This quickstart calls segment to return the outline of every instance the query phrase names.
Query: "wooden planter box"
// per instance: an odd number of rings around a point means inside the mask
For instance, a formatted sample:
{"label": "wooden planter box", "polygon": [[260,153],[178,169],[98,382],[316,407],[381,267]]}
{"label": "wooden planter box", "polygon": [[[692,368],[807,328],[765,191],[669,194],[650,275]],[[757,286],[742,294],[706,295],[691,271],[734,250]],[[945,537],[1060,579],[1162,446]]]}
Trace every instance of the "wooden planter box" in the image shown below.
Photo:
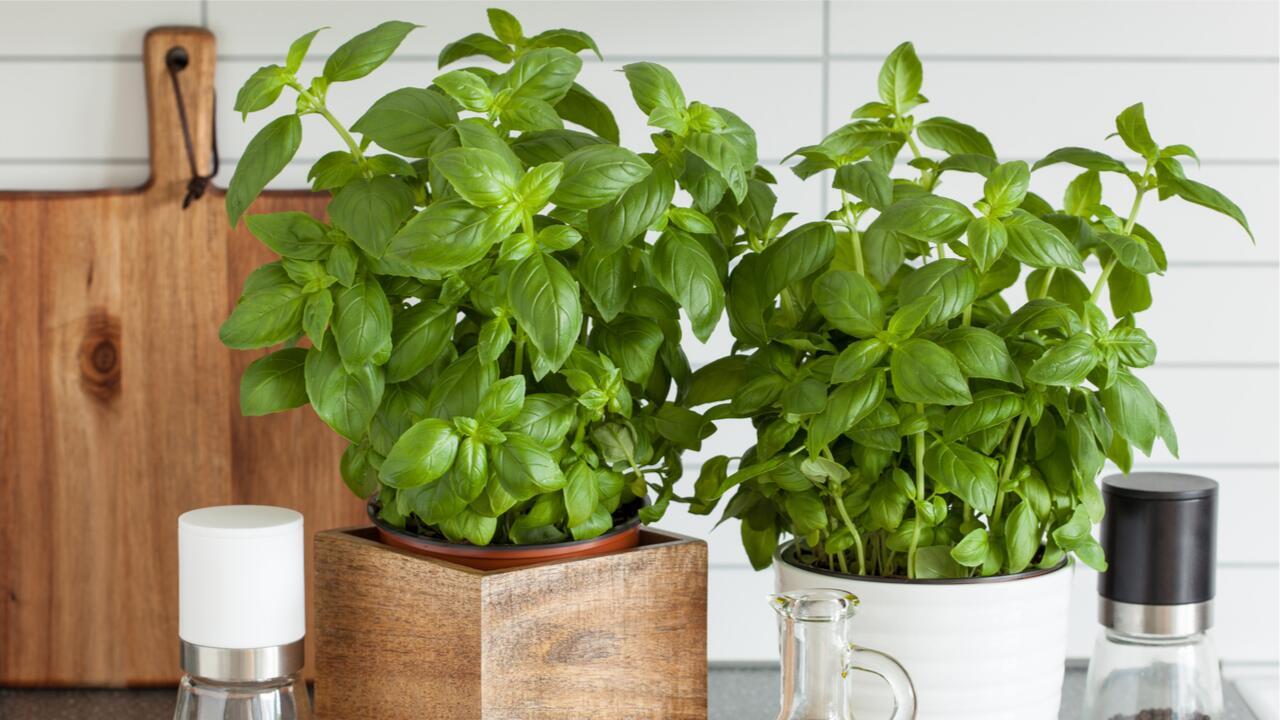
{"label": "wooden planter box", "polygon": [[316,711],[320,720],[417,720],[436,717],[443,720],[706,719],[706,615],[707,551],[704,542],[667,532],[642,528],[640,547],[613,554],[497,571],[481,571],[395,549],[377,541],[374,527],[321,532],[315,538]]}

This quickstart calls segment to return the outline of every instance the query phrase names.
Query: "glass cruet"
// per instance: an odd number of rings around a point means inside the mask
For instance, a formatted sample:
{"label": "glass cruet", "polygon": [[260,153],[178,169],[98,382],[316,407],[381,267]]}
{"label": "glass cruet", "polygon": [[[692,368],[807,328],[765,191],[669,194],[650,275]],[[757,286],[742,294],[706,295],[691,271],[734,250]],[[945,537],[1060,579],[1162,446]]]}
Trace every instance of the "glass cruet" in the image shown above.
{"label": "glass cruet", "polygon": [[771,595],[771,603],[779,618],[779,647],[781,659],[781,710],[777,720],[853,720],[851,709],[852,686],[848,679],[851,671],[869,672],[885,680],[894,695],[894,710],[889,720],[913,720],[916,716],[916,697],[910,677],[898,662],[886,654],[851,644],[849,628],[859,602],[856,596],[844,591],[829,589],[809,589]]}

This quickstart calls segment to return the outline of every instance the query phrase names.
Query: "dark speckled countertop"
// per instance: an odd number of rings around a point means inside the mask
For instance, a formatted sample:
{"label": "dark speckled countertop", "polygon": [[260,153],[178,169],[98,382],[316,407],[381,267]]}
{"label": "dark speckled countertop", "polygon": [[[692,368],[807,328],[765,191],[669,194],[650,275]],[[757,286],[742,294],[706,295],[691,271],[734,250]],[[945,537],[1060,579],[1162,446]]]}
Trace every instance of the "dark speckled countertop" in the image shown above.
{"label": "dark speckled countertop", "polygon": [[[32,690],[0,689],[0,720],[166,720],[172,716],[175,691],[168,689],[126,690]],[[744,665],[713,664],[709,674],[709,720],[774,720],[778,710],[778,672],[776,667],[762,664]],[[1067,671],[1061,720],[1076,720],[1074,714],[1082,705],[1084,670],[1078,666],[1070,666]],[[1232,686],[1228,685],[1225,720],[1255,720],[1255,717]]]}

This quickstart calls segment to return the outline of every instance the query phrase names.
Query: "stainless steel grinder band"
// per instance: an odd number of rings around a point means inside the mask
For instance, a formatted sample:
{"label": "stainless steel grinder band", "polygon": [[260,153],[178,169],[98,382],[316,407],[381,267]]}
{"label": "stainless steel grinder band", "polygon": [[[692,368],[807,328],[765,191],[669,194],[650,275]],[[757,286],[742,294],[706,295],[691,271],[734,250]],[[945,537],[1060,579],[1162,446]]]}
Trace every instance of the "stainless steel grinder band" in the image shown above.
{"label": "stainless steel grinder band", "polygon": [[1104,597],[1099,597],[1098,620],[1103,626],[1124,634],[1137,635],[1177,637],[1204,632],[1213,625],[1213,601],[1173,605],[1152,605],[1121,602]]}
{"label": "stainless steel grinder band", "polygon": [[181,667],[187,673],[195,677],[227,683],[250,682],[262,682],[289,677],[302,669],[304,662],[304,637],[286,645],[243,649],[208,647],[181,641]]}

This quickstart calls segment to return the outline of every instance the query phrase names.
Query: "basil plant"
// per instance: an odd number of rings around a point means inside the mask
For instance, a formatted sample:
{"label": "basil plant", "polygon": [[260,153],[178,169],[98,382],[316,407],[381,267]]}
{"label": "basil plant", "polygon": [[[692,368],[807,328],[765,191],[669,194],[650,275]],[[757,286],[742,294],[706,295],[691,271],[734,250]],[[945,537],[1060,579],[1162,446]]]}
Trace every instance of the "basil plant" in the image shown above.
{"label": "basil plant", "polygon": [[[767,567],[782,535],[795,536],[799,562],[848,573],[915,578],[989,576],[1057,566],[1069,554],[1100,570],[1106,561],[1090,530],[1104,512],[1096,477],[1108,459],[1127,473],[1135,448],[1148,455],[1158,438],[1176,455],[1178,442],[1167,412],[1136,373],[1154,362],[1157,348],[1136,320],[1153,303],[1148,278],[1168,267],[1160,241],[1137,220],[1144,200],[1178,198],[1227,214],[1248,230],[1242,211],[1220,193],[1185,176],[1182,158],[1196,158],[1187,145],[1160,145],[1151,137],[1141,103],[1120,112],[1115,129],[1126,147],[1141,159],[1137,169],[1106,153],[1073,147],[1056,150],[1034,164],[999,161],[986,135],[947,116],[920,119],[922,68],[909,42],[891,52],[878,77],[879,100],[860,106],[848,124],[797,152],[796,175],[830,180],[840,202],[826,218],[772,238],[753,239],[728,281],[728,311],[736,352],[697,371],[691,383],[690,404],[719,402],[707,415],[752,419],[757,439],[730,470],[730,457],[712,457],[696,482],[693,510],[706,514],[727,494],[724,516],[740,518],[743,543],[755,568]],[[1029,191],[1034,171],[1063,162],[1080,168],[1058,204]],[[954,199],[941,194],[946,179],[977,174],[982,196]],[[1112,205],[1103,192],[1102,176],[1117,175],[1133,187]]]}
{"label": "basil plant", "polygon": [[657,129],[652,150],[639,154],[621,146],[612,110],[577,82],[583,50],[599,54],[594,40],[579,31],[555,29],[528,36],[510,13],[489,10],[493,35],[474,33],[443,48],[440,66],[481,55],[486,66],[445,71],[424,87],[402,87],[380,98],[348,128],[328,109],[328,94],[341,83],[361,79],[387,60],[415,25],[391,21],[353,38],[328,56],[322,74],[304,85],[296,75],[315,32],[293,43],[283,64],[258,69],[239,92],[235,109],[247,113],[268,108],[286,88],[297,94],[296,109],[267,124],[248,145],[228,189],[227,210],[233,223],[298,150],[304,115],[318,115],[335,131],[343,147],[320,157],[308,174],[314,191],[332,194],[325,222],[298,211],[247,216],[248,229],[282,258],[254,270],[220,335],[226,346],[243,349],[283,346],[251,364],[241,380],[241,407],[250,416],[306,405],[350,443],[341,460],[341,476],[360,498],[374,498],[383,521],[419,533],[477,545],[545,543],[596,537],[637,512],[646,523],[662,516],[682,472],[680,452],[697,448],[712,428],[705,418],[676,401],[692,376],[682,341],[681,308],[704,342],[723,313],[727,255],[705,213],[677,204],[676,187],[687,189],[705,207],[725,197],[742,198],[756,161],[754,132],[733,113],[686,99],[672,75],[660,66],[638,62],[624,68],[635,100]]}

